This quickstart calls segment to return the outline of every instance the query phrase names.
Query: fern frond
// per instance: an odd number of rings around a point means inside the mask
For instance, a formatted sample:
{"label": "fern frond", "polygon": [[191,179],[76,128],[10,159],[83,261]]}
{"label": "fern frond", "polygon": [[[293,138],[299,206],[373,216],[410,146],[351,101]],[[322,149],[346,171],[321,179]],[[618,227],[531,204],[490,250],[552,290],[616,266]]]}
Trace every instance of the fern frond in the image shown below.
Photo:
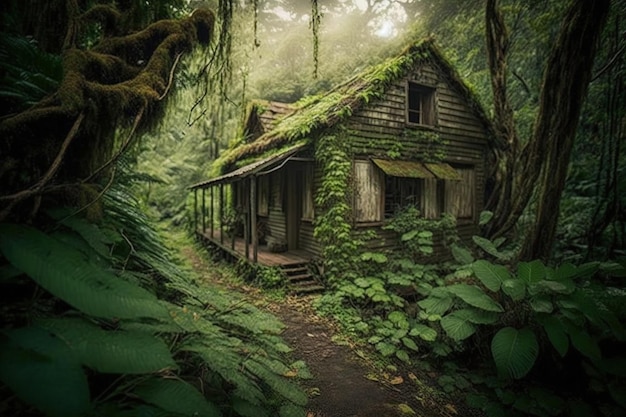
{"label": "fern frond", "polygon": [[210,369],[216,372],[226,381],[234,385],[236,395],[252,404],[259,406],[267,401],[265,396],[260,388],[248,372],[244,372],[241,365],[242,361],[242,357],[235,352],[230,346],[221,346],[214,344],[208,344],[211,342],[206,341],[198,342],[183,347],[183,350],[196,353]]}
{"label": "fern frond", "polygon": [[27,226],[10,224],[1,224],[0,229],[0,250],[13,266],[19,269],[48,291],[77,309],[93,316],[111,319],[116,318],[132,318],[147,317],[168,319],[168,312],[151,292],[125,281],[96,265],[87,261],[81,252],[70,247],[36,229]]}
{"label": "fern frond", "polygon": [[83,364],[95,370],[105,373],[136,374],[150,373],[166,369],[174,369],[178,368],[171,355],[168,346],[160,339],[144,332],[128,330],[118,330],[106,331],[87,321],[79,318],[64,318],[60,319],[45,319],[37,321],[38,325],[54,334],[65,342],[72,350]]}
{"label": "fern frond", "polygon": [[307,402],[307,395],[300,389],[301,388],[284,377],[275,373],[259,362],[255,360],[248,360],[244,362],[244,366],[252,373],[258,377],[262,382],[266,384],[276,392],[296,405],[304,406]]}
{"label": "fern frond", "polygon": [[140,398],[146,402],[157,406],[164,410],[192,417],[198,416],[205,417],[221,417],[221,413],[215,405],[207,401],[205,397],[194,387],[188,383],[181,380],[171,379],[162,379],[152,378],[142,383],[135,388],[134,393]]}

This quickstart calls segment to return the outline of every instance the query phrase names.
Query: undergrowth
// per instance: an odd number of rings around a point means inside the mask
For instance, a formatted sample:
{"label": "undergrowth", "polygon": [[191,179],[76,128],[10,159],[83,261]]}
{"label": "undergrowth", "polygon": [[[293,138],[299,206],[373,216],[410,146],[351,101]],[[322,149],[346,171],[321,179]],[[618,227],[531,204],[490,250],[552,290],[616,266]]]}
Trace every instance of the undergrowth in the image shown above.
{"label": "undergrowth", "polygon": [[[598,263],[548,265],[538,260],[514,263],[514,250],[505,247],[503,238],[493,242],[475,235],[470,246],[456,236],[454,219],[446,216],[437,221],[423,220],[416,208],[407,207],[385,226],[398,233],[400,246],[396,250],[384,253],[363,251],[353,263],[351,273],[335,281],[332,290],[319,299],[317,307],[320,312],[334,316],[349,333],[366,340],[385,358],[396,358],[410,366],[417,366],[425,360],[439,368],[442,373],[436,381],[446,393],[465,394],[469,405],[481,409],[489,416],[609,416],[620,415],[626,411],[626,368],[624,318],[626,294],[616,280],[626,275],[626,261]],[[434,252],[434,236],[441,236],[450,254],[447,262],[428,261]],[[489,221],[491,213],[482,213],[481,223]]]}
{"label": "undergrowth", "polygon": [[294,380],[309,375],[304,364],[284,362],[289,348],[278,335],[283,326],[277,319],[229,293],[198,284],[194,277],[174,262],[160,237],[131,195],[122,186],[115,186],[104,195],[105,214],[99,223],[89,223],[70,206],[50,211],[35,225],[0,223],[0,283],[3,302],[2,329],[0,336],[0,377],[3,392],[2,411],[14,415],[36,412],[47,416],[120,416],[143,415],[193,416],[303,416],[307,397]]}

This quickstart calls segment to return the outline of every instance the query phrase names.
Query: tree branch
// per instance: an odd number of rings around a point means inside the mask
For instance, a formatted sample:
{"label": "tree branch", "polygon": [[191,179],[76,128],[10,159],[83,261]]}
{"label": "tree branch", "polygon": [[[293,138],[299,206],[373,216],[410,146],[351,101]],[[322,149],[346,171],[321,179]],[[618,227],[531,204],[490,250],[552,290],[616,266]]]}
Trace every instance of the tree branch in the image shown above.
{"label": "tree branch", "polygon": [[4,220],[8,215],[15,205],[27,198],[28,198],[39,193],[44,186],[49,182],[57,171],[61,164],[68,148],[70,144],[77,134],[85,116],[84,112],[81,112],[77,118],[62,144],[56,157],[47,171],[41,179],[36,184],[29,188],[9,196],[1,196],[0,201],[9,201],[8,206],[0,212],[0,221]]}

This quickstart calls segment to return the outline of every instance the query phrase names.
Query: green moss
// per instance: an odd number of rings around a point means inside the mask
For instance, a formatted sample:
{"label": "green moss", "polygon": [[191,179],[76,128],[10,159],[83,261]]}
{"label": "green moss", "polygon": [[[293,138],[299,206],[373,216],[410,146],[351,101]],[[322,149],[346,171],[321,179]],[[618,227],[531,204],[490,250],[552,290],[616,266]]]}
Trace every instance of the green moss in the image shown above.
{"label": "green moss", "polygon": [[275,129],[258,138],[255,142],[241,145],[225,153],[214,164],[221,167],[220,172],[225,172],[239,160],[253,157],[257,158],[271,148],[279,148],[292,144],[300,139],[315,137],[320,131],[329,128],[351,116],[355,111],[372,101],[381,97],[389,85],[409,71],[417,61],[429,56],[429,51],[432,46],[432,41],[428,39],[408,48],[401,55],[369,68],[326,94],[306,98],[296,103],[297,110],[292,114],[284,118],[277,124]]}
{"label": "green moss", "polygon": [[[310,141],[321,136],[322,132],[334,126],[374,100],[380,98],[391,84],[403,77],[420,62],[427,61],[432,62],[470,104],[485,126],[490,130],[490,123],[476,98],[434,44],[433,38],[428,38],[409,46],[399,55],[367,69],[325,94],[305,98],[296,103],[297,110],[292,114],[282,119],[273,130],[263,135],[253,142],[241,144],[222,154],[214,164],[217,168],[217,172],[224,173],[236,166],[241,166],[240,161],[252,162],[271,149],[276,148],[281,149],[303,139]],[[426,160],[436,161],[444,158],[442,142],[435,132],[416,130],[414,134],[421,144],[426,144]],[[387,157],[396,158],[404,150],[402,145],[390,145]]]}
{"label": "green moss", "polygon": [[[214,24],[214,16],[210,11],[200,11],[186,19],[160,21],[134,34],[122,37],[104,37],[100,44],[90,50],[68,48],[63,55],[63,78],[57,91],[26,111],[5,119],[0,124],[0,153],[20,161],[23,167],[30,166],[29,172],[45,172],[59,153],[62,144],[68,137],[73,139],[64,156],[64,161],[53,179],[58,182],[80,182],[86,178],[96,182],[102,178],[91,178],[91,174],[109,160],[117,148],[116,137],[124,141],[130,132],[123,129],[134,126],[137,115],[142,115],[133,137],[157,125],[167,101],[170,74],[176,58],[198,42],[206,43]],[[13,191],[19,191],[32,185],[33,179],[19,174],[13,168],[0,173],[0,182],[13,181],[7,188]],[[113,17],[105,8],[99,8],[81,17],[87,20]],[[73,132],[72,127],[77,120],[83,120]]]}

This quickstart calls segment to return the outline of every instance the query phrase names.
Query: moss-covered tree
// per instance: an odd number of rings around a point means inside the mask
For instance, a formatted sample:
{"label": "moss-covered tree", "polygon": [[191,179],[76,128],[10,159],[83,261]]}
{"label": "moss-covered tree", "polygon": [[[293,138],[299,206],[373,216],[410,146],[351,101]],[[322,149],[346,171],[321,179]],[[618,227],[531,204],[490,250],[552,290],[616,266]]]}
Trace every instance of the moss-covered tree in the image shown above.
{"label": "moss-covered tree", "polygon": [[[195,44],[209,44],[215,20],[212,12],[198,9],[188,17],[178,20],[160,20],[136,32],[119,32],[124,28],[131,31],[135,28],[134,8],[128,5],[100,4],[89,5],[69,0],[46,3],[38,23],[59,19],[64,23],[56,26],[57,33],[42,32],[41,27],[29,21],[22,26],[26,29],[33,27],[32,35],[52,51],[57,51],[58,44],[44,39],[54,35],[63,39],[61,46],[63,77],[57,90],[28,109],[7,108],[14,113],[5,114],[0,124],[0,152],[3,156],[0,178],[3,186],[0,220],[13,216],[24,219],[35,216],[43,201],[57,199],[68,200],[72,203],[88,203],[93,197],[92,185],[111,175],[113,163],[140,131],[152,127],[157,120],[173,83],[173,74],[182,55],[190,51]],[[92,47],[85,47],[86,42],[95,43]],[[126,135],[119,135],[119,129],[123,129]]]}

